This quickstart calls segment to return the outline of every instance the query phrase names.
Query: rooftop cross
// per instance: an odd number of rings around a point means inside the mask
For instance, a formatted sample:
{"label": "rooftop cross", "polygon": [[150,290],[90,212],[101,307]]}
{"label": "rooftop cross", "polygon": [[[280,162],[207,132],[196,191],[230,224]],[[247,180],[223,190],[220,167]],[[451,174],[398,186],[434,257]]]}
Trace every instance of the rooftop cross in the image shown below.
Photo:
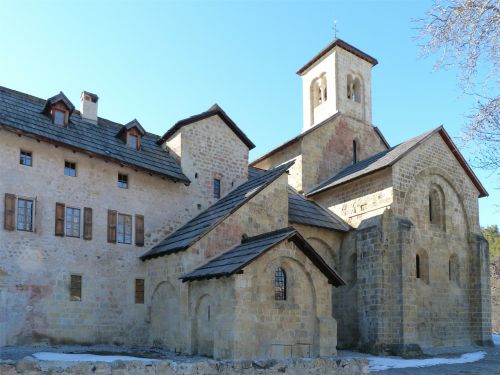
{"label": "rooftop cross", "polygon": [[334,32],[334,38],[337,39],[337,20],[334,20],[334,27],[333,25],[332,29]]}

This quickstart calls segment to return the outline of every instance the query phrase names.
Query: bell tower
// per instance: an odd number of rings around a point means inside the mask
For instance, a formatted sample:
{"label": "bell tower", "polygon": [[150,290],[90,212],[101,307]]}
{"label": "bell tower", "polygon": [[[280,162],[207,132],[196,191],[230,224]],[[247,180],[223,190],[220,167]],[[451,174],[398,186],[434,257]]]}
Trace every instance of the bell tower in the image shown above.
{"label": "bell tower", "polygon": [[371,125],[371,68],[377,64],[377,60],[340,39],[335,39],[296,73],[302,78],[303,88],[303,132],[315,126],[339,112]]}

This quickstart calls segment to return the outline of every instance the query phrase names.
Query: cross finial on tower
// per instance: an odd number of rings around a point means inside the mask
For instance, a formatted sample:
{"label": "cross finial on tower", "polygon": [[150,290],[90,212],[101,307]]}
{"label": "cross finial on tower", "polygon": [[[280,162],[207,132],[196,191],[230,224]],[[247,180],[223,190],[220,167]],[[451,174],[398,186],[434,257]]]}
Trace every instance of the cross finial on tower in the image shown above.
{"label": "cross finial on tower", "polygon": [[332,28],[334,32],[334,38],[337,39],[337,20],[334,20],[334,26]]}

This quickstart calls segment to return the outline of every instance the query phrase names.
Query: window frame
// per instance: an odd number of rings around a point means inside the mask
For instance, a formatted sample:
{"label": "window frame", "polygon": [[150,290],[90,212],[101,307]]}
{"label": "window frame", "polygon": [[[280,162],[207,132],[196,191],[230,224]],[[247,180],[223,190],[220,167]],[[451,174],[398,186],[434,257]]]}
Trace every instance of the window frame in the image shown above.
{"label": "window frame", "polygon": [[[36,205],[36,198],[27,197],[21,196],[16,196],[16,206],[15,204],[16,210],[16,229],[17,231],[26,232],[35,232]],[[31,212],[30,229],[26,229],[26,222],[25,220],[23,226],[20,230],[19,228],[19,201],[30,202],[31,202],[32,206],[31,207]],[[26,212],[27,210],[25,206],[24,212],[24,216],[26,216]]]}
{"label": "window frame", "polygon": [[[23,149],[20,149],[19,164],[25,166],[32,167],[33,165],[33,154],[31,151],[27,151]],[[23,154],[29,154],[29,158],[30,164],[26,164],[22,162],[23,160]]]}
{"label": "window frame", "polygon": [[[118,211],[117,215],[116,224],[116,243],[131,245],[132,245],[133,241],[133,216],[128,214],[120,213]],[[127,228],[126,224],[125,219],[129,219],[130,221],[130,242],[127,242],[127,234],[126,230]],[[120,222],[120,219],[122,219],[122,222]]]}
{"label": "window frame", "polygon": [[[65,160],[64,163],[64,175],[70,177],[77,177],[77,164],[78,163],[67,160]],[[68,171],[74,171],[74,175],[66,173]],[[73,164],[74,168],[70,168]],[[68,165],[69,163],[69,167]]]}
{"label": "window frame", "polygon": [[[128,132],[127,135],[127,143],[126,141],[127,147],[138,150],[139,148],[139,136],[135,134],[131,134],[131,132]],[[131,139],[135,139],[135,145],[131,145],[130,142]]]}
{"label": "window frame", "polygon": [[212,186],[213,192],[213,197],[217,199],[220,199],[221,197],[221,192],[222,178],[217,176],[213,178]]}
{"label": "window frame", "polygon": [[[66,237],[76,238],[80,238],[81,236],[81,209],[76,207],[65,206],[65,211],[65,217],[64,215],[65,221],[64,232]],[[74,215],[75,210],[79,211],[78,212],[78,218],[77,222],[78,226],[78,232],[75,236],[74,229],[74,224],[76,224],[75,220],[73,219],[77,216]],[[71,218],[70,233],[68,233],[68,211],[72,211]]]}
{"label": "window frame", "polygon": [[129,187],[129,178],[128,174],[120,173],[118,173],[117,182],[117,187],[123,189],[128,189]]}
{"label": "window frame", "polygon": [[[61,126],[65,126],[66,124],[66,120],[67,112],[63,110],[55,108],[53,110],[52,117],[52,121],[54,125]],[[62,123],[60,123],[56,122],[57,116],[58,113],[62,114]]]}
{"label": "window frame", "polygon": [[275,268],[274,273],[274,301],[286,301],[288,296],[287,295],[287,278],[286,271],[280,266]]}

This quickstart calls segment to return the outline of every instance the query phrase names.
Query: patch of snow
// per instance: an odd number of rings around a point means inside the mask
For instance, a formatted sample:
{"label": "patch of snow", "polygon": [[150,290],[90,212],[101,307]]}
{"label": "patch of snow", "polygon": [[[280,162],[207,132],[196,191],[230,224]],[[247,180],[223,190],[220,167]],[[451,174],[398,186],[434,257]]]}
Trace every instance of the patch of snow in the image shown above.
{"label": "patch of snow", "polygon": [[487,352],[479,351],[480,352],[467,353],[455,358],[440,358],[418,359],[403,359],[399,357],[376,357],[372,356],[368,357],[370,371],[379,371],[396,368],[423,367],[448,364],[460,364],[478,361],[484,358]]}
{"label": "patch of snow", "polygon": [[65,353],[43,352],[39,352],[32,355],[32,356],[39,360],[46,361],[74,362],[112,362],[120,360],[123,361],[135,361],[154,362],[158,361],[157,359],[143,358],[128,356],[117,356],[86,354],[69,354]]}
{"label": "patch of snow", "polygon": [[493,343],[496,345],[500,346],[500,334],[494,334],[492,335]]}

